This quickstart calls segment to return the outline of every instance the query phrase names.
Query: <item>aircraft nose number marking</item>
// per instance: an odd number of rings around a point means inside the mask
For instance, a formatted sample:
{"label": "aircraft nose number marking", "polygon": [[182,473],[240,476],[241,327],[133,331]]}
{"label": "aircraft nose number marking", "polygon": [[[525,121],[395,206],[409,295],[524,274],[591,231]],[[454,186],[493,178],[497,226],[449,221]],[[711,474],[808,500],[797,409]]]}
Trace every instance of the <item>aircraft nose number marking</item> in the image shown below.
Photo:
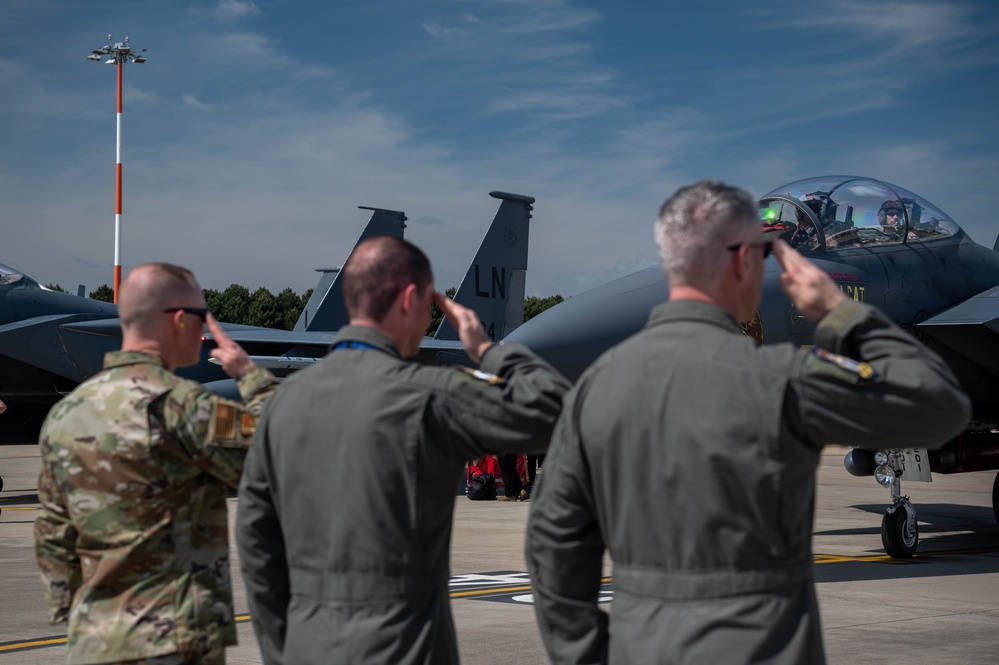
{"label": "aircraft nose number marking", "polygon": [[862,284],[844,283],[838,281],[838,285],[842,292],[849,298],[855,302],[866,302],[866,285]]}

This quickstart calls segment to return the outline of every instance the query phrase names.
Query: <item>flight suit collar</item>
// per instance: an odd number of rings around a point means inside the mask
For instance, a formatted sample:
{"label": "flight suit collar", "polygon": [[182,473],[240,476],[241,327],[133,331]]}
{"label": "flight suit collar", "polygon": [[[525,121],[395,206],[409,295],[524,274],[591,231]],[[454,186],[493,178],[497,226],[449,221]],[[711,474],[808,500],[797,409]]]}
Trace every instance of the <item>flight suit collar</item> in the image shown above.
{"label": "flight suit collar", "polygon": [[394,343],[388,336],[376,329],[365,326],[354,326],[348,325],[340,328],[331,346],[331,349],[341,342],[358,342],[372,346],[386,353],[401,358],[401,355],[397,347]]}
{"label": "flight suit collar", "polygon": [[162,358],[158,355],[150,353],[137,351],[123,351],[119,350],[106,353],[104,359],[104,369],[109,369],[124,366],[138,364],[151,364],[165,368],[165,364]]}
{"label": "flight suit collar", "polygon": [[679,321],[696,321],[713,325],[741,334],[741,327],[726,310],[716,305],[694,300],[678,300],[674,301],[668,301],[657,306],[651,311],[647,327],[662,325]]}

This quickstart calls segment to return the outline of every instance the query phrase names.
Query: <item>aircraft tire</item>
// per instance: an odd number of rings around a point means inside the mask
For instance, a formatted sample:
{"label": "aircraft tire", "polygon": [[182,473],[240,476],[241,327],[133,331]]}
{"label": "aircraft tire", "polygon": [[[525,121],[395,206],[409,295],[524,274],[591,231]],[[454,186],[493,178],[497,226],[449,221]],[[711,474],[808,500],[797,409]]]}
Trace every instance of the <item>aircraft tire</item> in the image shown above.
{"label": "aircraft tire", "polygon": [[884,550],[892,558],[906,559],[911,558],[916,551],[918,543],[918,525],[914,526],[911,534],[907,528],[907,508],[902,505],[892,513],[887,513],[883,516],[881,533]]}

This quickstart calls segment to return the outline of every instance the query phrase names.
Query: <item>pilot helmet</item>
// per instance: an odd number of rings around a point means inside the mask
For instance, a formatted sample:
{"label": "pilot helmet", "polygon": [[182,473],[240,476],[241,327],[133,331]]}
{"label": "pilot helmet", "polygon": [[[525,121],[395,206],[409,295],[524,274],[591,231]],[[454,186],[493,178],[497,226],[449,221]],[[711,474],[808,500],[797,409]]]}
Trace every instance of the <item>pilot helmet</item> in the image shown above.
{"label": "pilot helmet", "polygon": [[900,221],[903,216],[904,206],[899,200],[888,200],[883,202],[878,213],[878,220],[883,226],[886,222],[887,212],[889,210],[896,210]]}
{"label": "pilot helmet", "polygon": [[808,199],[803,202],[815,215],[815,216],[820,219],[823,203],[820,199]]}

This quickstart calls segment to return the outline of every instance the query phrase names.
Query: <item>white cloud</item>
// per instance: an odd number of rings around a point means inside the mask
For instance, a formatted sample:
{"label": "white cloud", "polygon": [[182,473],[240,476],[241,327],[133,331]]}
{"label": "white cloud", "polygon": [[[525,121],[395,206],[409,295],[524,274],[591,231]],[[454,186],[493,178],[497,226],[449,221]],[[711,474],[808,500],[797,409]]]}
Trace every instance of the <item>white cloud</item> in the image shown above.
{"label": "white cloud", "polygon": [[261,9],[251,0],[219,0],[217,11],[220,18],[229,21],[235,21],[262,14]]}
{"label": "white cloud", "polygon": [[194,14],[200,14],[212,16],[223,22],[232,23],[245,19],[257,16],[262,15],[260,8],[251,0],[219,0],[216,6],[212,8],[204,8],[198,7],[188,10]]}
{"label": "white cloud", "polygon": [[212,107],[208,104],[202,102],[192,95],[186,93],[181,96],[181,103],[185,106],[201,110],[206,110]]}
{"label": "white cloud", "polygon": [[424,30],[432,37],[459,36],[464,36],[466,31],[457,27],[446,26],[434,23],[425,22],[421,24]]}

